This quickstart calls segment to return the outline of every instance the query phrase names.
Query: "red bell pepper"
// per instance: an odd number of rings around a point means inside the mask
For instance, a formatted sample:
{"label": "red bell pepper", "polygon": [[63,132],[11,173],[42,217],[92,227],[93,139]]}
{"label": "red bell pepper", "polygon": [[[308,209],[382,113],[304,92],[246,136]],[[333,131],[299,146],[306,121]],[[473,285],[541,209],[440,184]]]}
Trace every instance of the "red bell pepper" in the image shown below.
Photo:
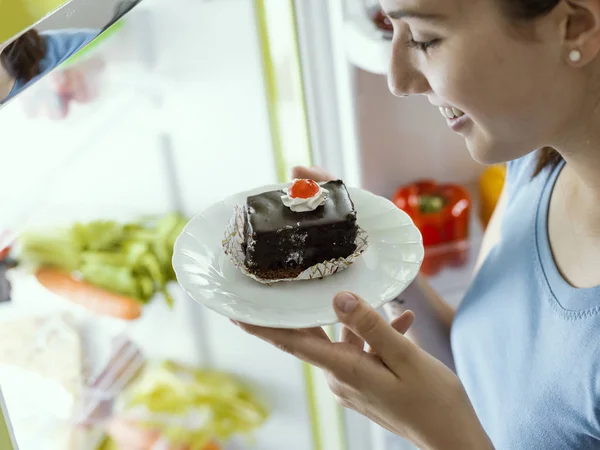
{"label": "red bell pepper", "polygon": [[[421,180],[412,184],[399,188],[392,199],[395,205],[407,213],[421,232],[425,249],[425,257],[421,269],[422,273],[430,276],[436,274],[447,264],[457,266],[464,264],[468,255],[468,249],[463,245],[469,234],[469,222],[471,206],[470,194],[463,186],[452,184],[439,184],[430,180]],[[444,246],[442,244],[456,244]]]}

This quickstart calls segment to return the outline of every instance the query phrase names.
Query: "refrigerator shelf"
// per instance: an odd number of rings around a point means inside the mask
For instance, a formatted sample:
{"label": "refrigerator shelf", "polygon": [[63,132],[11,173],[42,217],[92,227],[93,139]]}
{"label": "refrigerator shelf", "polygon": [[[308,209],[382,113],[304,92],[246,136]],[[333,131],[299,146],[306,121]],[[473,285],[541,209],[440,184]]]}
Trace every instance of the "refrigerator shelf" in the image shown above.
{"label": "refrigerator shelf", "polygon": [[[0,227],[10,232],[0,238],[0,249],[10,244],[21,230],[29,224],[32,217],[41,210],[52,195],[54,187],[61,179],[63,175],[93,147],[90,143],[105,133],[107,129],[114,129],[122,122],[121,115],[126,111],[131,113],[139,95],[135,90],[117,90],[117,100],[108,98],[116,92],[112,88],[105,91],[96,108],[83,108],[71,117],[59,122],[48,120],[40,120],[35,123],[35,127],[31,127],[31,122],[18,114],[3,117],[3,121],[10,125],[9,129],[15,132],[14,142],[20,141],[21,154],[16,157],[10,156],[11,170],[4,178],[4,185],[8,186],[12,184],[20,186],[26,196],[0,198],[3,214],[3,218]],[[51,154],[41,155],[35,150],[47,147],[47,142],[63,142],[63,145]],[[23,174],[22,168],[27,167],[30,160],[37,160],[38,168],[30,168]],[[23,132],[29,125],[29,131],[26,135]],[[73,129],[79,129],[78,134],[72,133]]]}

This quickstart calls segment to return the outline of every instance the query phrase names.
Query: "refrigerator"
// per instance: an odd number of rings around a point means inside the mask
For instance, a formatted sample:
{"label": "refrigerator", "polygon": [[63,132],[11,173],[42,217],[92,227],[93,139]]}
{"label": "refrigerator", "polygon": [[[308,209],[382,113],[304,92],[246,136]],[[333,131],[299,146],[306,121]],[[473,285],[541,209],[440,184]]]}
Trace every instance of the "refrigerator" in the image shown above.
{"label": "refrigerator", "polygon": [[[422,178],[466,185],[473,194],[472,226],[465,247],[469,257],[460,267],[448,268],[429,278],[436,290],[457,306],[469,282],[482,234],[477,215],[477,185],[483,168],[471,160],[461,139],[447,129],[444,118],[422,98],[395,99],[388,91],[385,74],[391,45],[371,19],[378,4],[364,0],[143,0],[119,21],[120,29],[88,52],[88,58],[102,60],[103,71],[93,79],[94,97],[85,103],[59,103],[53,74],[62,72],[60,67],[0,109],[0,151],[6,167],[0,182],[1,227],[17,236],[32,229],[101,218],[126,221],[135,217],[179,211],[189,218],[226,196],[258,186],[289,180],[292,166],[317,164],[351,184],[391,199],[398,187]],[[115,337],[127,335],[150,360],[173,360],[203,369],[223,371],[243,380],[264,404],[270,415],[249,441],[236,439],[223,448],[311,450],[412,450],[412,446],[367,419],[336,404],[321,372],[240,331],[224,318],[194,302],[174,284],[168,288],[175,300],[173,309],[159,296],[146,307],[141,318],[131,322],[100,316],[45,291],[31,274],[17,271],[11,277],[11,301],[0,305],[0,329],[27,317],[50,317],[67,312],[76,318],[78,329],[93,337],[83,344],[89,378],[99,371],[109,356],[109,344]],[[6,386],[16,386],[15,375],[0,375],[10,417],[12,404],[15,420],[27,421],[18,394],[10,395]],[[34,399],[50,415],[55,398]],[[22,440],[21,450],[35,449],[35,441]],[[73,10],[85,17],[83,3]],[[326,328],[332,336],[340,331],[335,326]],[[21,423],[14,429],[31,430]],[[49,20],[48,28],[59,26]]]}

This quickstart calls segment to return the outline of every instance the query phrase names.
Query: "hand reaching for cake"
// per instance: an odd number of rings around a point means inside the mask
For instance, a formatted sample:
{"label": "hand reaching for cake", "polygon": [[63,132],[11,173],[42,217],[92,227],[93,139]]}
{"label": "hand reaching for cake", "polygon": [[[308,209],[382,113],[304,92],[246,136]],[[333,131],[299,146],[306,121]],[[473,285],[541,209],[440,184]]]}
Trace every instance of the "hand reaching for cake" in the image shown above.
{"label": "hand reaching for cake", "polygon": [[324,182],[331,181],[336,179],[336,177],[324,169],[316,166],[310,167],[301,166],[297,166],[292,169],[292,179],[311,179],[317,182]]}
{"label": "hand reaching for cake", "polygon": [[[392,432],[404,437],[420,448],[435,450],[474,449],[481,450],[494,449],[482,427],[463,387],[456,375],[439,361],[420,349],[403,335],[413,323],[414,315],[409,311],[405,312],[390,325],[365,301],[350,293],[342,293],[335,296],[334,309],[340,321],[344,326],[340,342],[332,342],[322,328],[299,330],[265,328],[237,323],[243,330],[268,342],[280,349],[324,370],[327,374],[329,386],[341,405],[359,412]],[[363,350],[365,342],[369,347],[368,351]]]}

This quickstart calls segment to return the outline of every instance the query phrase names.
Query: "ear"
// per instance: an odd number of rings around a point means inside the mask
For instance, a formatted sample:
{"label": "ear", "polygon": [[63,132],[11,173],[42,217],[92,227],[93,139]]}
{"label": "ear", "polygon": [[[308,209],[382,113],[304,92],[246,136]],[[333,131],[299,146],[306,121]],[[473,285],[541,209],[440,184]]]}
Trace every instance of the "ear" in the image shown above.
{"label": "ear", "polygon": [[[596,58],[600,52],[600,0],[565,0],[568,10],[564,27],[565,56],[570,63],[574,65],[581,66],[585,65]],[[574,52],[579,52],[579,59],[575,60],[568,58]]]}

